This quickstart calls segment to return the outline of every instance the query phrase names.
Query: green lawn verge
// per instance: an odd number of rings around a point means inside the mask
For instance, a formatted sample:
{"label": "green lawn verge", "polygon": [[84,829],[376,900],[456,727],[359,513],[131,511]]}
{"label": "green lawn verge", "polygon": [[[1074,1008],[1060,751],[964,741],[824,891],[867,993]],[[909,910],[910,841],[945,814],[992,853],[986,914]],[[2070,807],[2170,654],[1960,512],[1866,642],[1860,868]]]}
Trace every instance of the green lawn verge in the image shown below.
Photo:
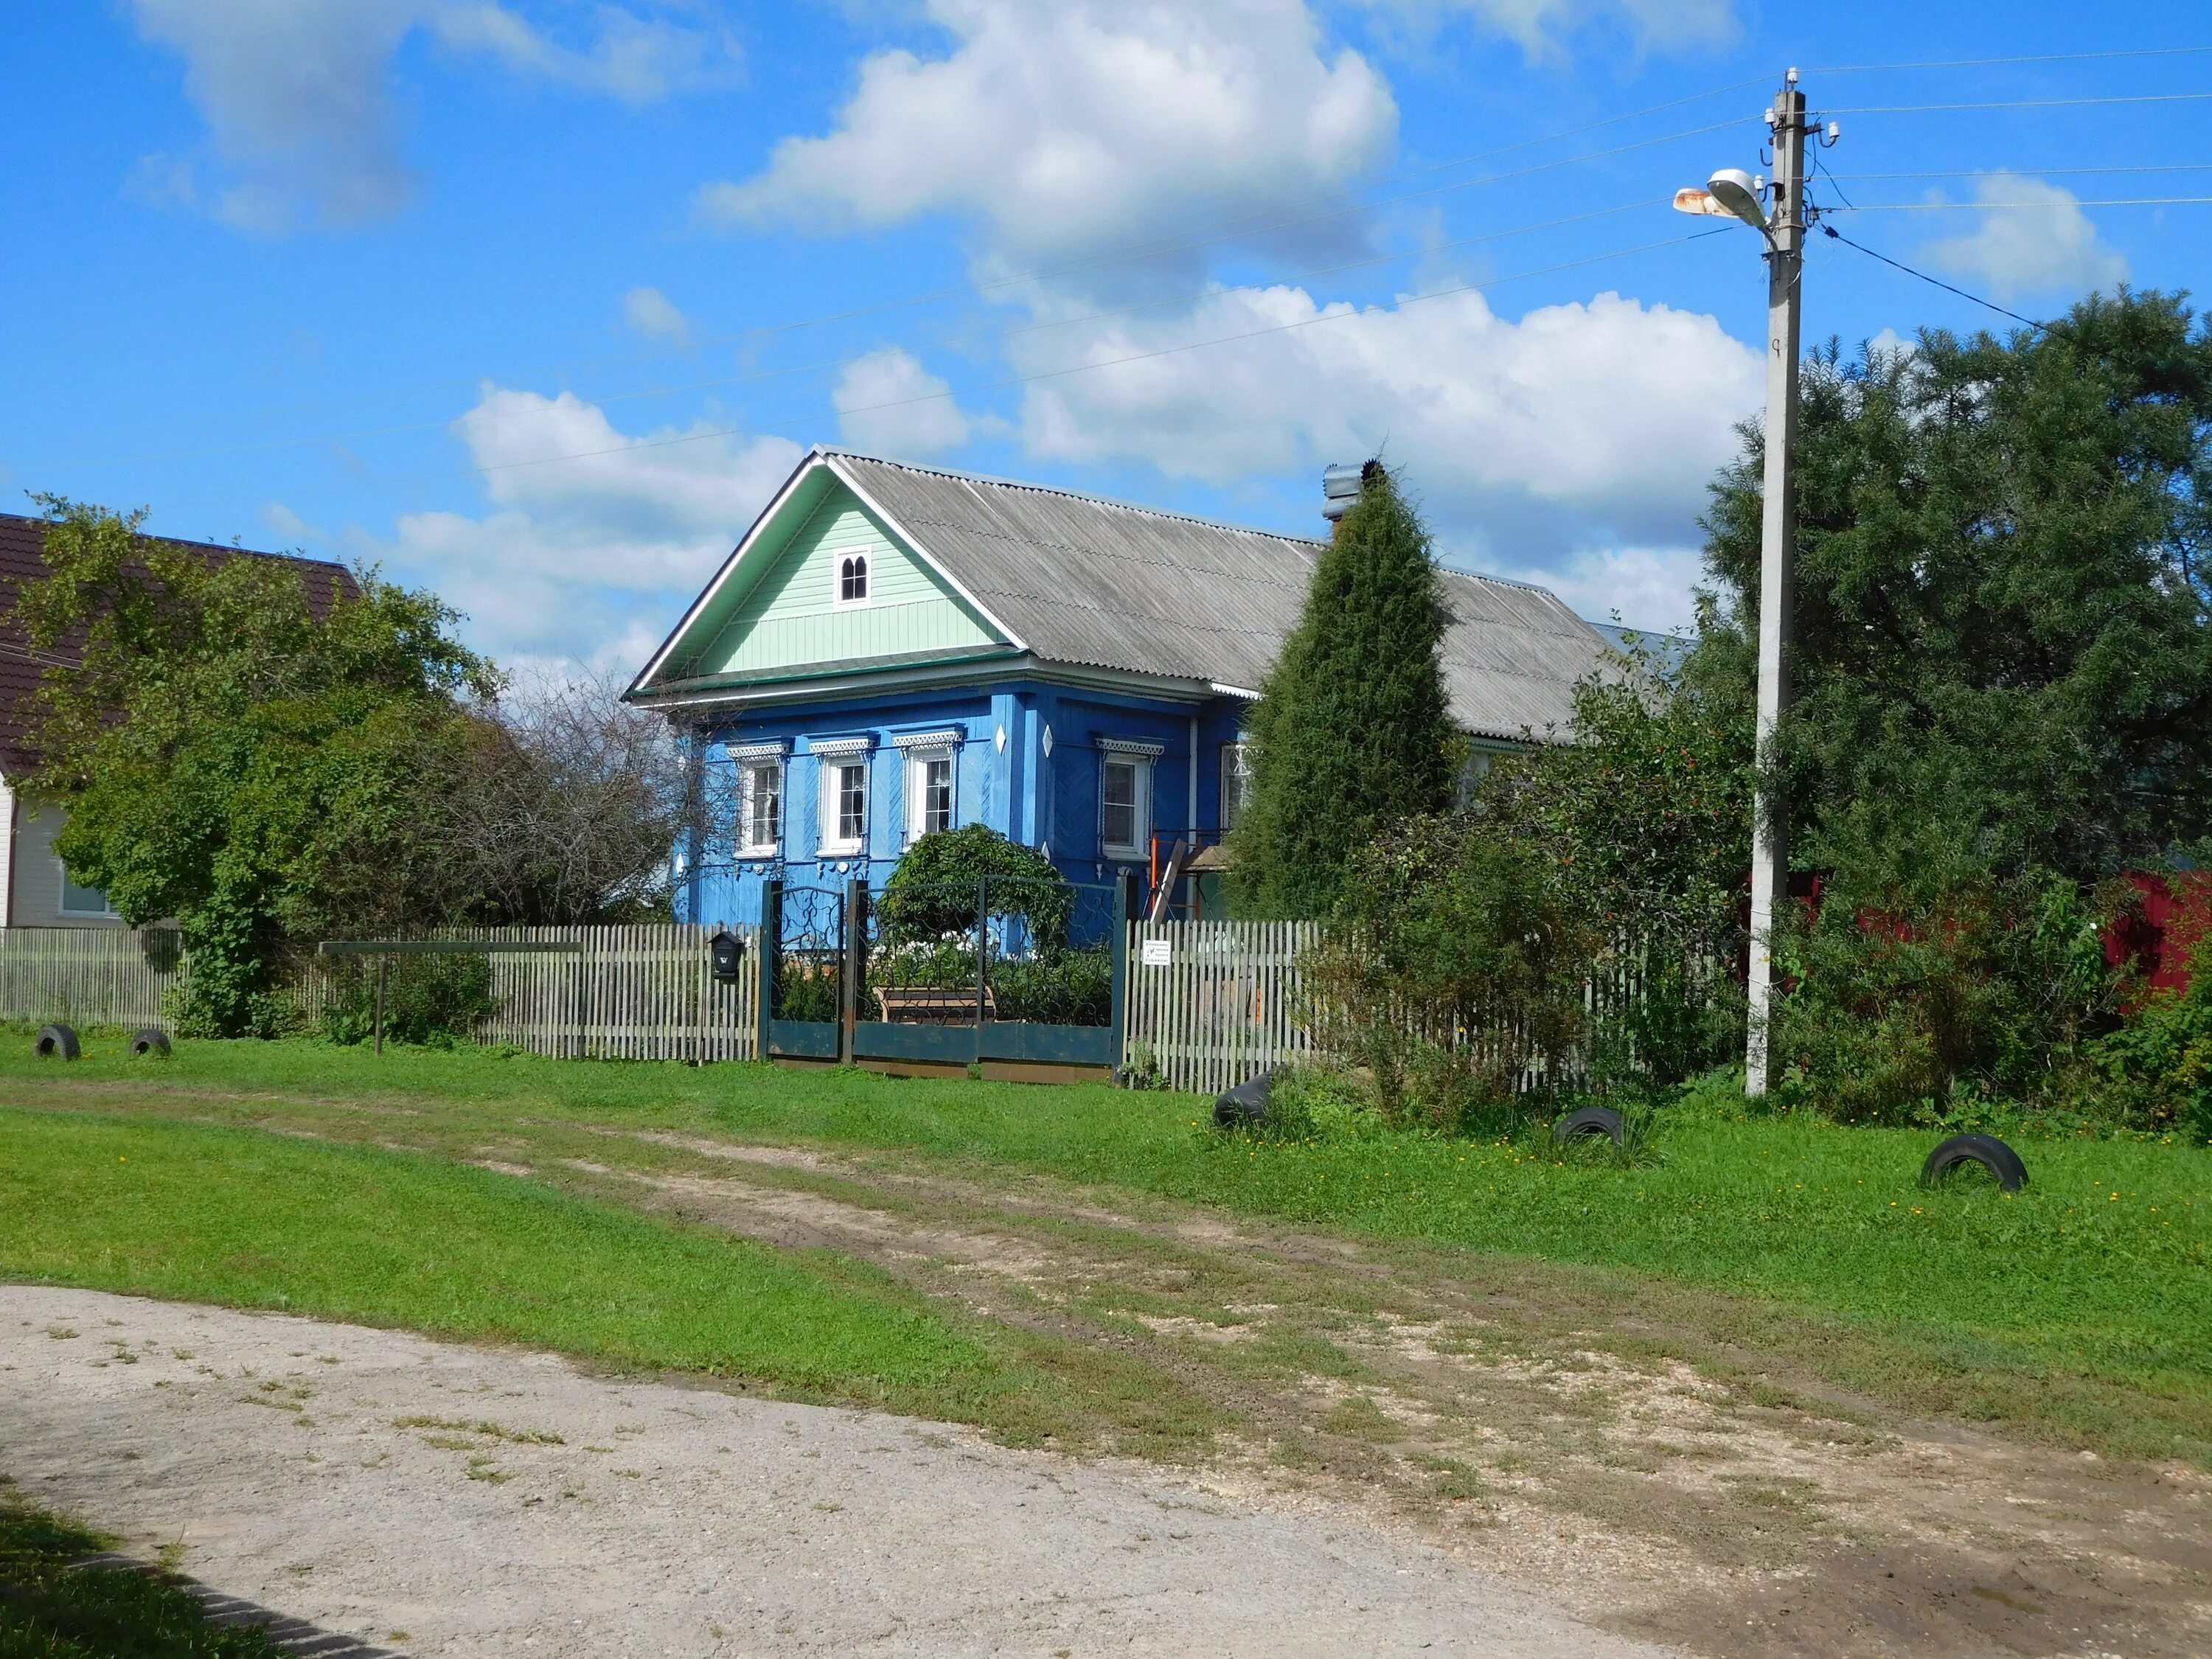
{"label": "green lawn verge", "polygon": [[684,1229],[513,1177],[428,1158],[171,1121],[85,1116],[0,1109],[0,1277],[314,1315],[470,1339],[511,1340],[640,1366],[675,1367],[854,1395],[902,1398],[991,1368],[977,1343],[872,1276],[720,1234]]}

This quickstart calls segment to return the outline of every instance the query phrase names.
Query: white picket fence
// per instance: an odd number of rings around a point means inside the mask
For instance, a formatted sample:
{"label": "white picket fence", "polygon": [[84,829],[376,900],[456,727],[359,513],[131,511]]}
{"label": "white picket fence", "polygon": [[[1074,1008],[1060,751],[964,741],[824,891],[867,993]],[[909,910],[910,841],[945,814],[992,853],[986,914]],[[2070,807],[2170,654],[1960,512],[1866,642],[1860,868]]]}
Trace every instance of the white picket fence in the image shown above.
{"label": "white picket fence", "polygon": [[0,927],[0,1019],[89,1026],[107,1025],[137,1027],[161,1022],[166,994],[182,973],[174,929]]}
{"label": "white picket fence", "polygon": [[[553,1057],[709,1061],[751,1058],[757,1045],[757,929],[742,926],[731,930],[746,947],[738,981],[729,984],[713,978],[709,941],[715,930],[694,925],[643,924],[623,926],[468,927],[410,938],[576,947],[489,954],[489,994],[498,1010],[477,1030],[477,1040],[487,1045],[507,1043]],[[328,994],[329,969],[318,966],[303,977],[300,994],[313,1008]],[[373,972],[374,955],[350,958]],[[419,963],[422,957],[394,956],[393,963]]]}
{"label": "white picket fence", "polygon": [[1319,923],[1183,921],[1131,923],[1124,1064],[1139,1065],[1149,1055],[1167,1087],[1216,1094],[1268,1068],[1305,1055],[1312,1045],[1304,1021],[1298,955],[1321,939]]}

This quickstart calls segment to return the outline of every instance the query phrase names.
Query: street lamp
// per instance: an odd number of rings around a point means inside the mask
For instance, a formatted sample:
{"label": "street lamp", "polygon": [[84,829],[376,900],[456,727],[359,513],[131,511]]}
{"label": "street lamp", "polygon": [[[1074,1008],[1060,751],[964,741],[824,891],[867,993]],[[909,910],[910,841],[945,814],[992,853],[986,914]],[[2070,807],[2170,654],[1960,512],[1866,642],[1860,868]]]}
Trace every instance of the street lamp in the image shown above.
{"label": "street lamp", "polygon": [[1673,205],[1687,213],[1736,218],[1763,234],[1769,277],[1769,318],[1760,581],[1759,599],[1756,751],[1758,767],[1753,816],[1746,1094],[1765,1095],[1771,1081],[1769,1031],[1776,978],[1771,949],[1777,912],[1788,890],[1788,812],[1778,787],[1774,741],[1790,697],[1790,651],[1794,629],[1795,453],[1797,422],[1803,236],[1811,219],[1804,199],[1806,102],[1793,67],[1765,117],[1771,137],[1774,173],[1770,191],[1765,181],[1735,167],[1714,172],[1705,188],[1678,191]]}

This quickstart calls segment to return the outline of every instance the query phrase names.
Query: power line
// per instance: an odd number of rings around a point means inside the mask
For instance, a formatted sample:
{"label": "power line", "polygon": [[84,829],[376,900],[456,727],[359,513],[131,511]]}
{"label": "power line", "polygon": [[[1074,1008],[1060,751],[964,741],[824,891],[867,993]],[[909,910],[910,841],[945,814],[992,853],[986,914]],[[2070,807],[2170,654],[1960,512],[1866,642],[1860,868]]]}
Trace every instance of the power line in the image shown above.
{"label": "power line", "polygon": [[[1096,361],[841,410],[841,415],[872,413],[1075,375],[1297,331],[1350,317],[1401,313],[1413,305],[1462,293],[1486,291],[1504,284],[1594,264],[1729,233],[1730,227],[1716,228],[1477,283],[1453,284],[1363,310],[1326,310],[1295,321]],[[739,435],[753,428],[733,426],[639,441],[597,450],[451,469],[406,477],[369,481],[388,484],[448,477],[483,475]]]}
{"label": "power line", "polygon": [[1819,112],[1822,116],[1962,112],[2212,100],[2212,91],[2163,94],[2105,95],[2085,97],[1929,104],[1907,106],[1824,107]]}
{"label": "power line", "polygon": [[1931,171],[1867,173],[1863,172],[1836,173],[1823,164],[1820,172],[1827,179],[1856,180],[1894,179],[1898,180],[2016,176],[2042,178],[2074,175],[2212,171],[2212,163],[2124,164],[2051,167],[2024,166],[2006,167]]}
{"label": "power line", "polygon": [[2100,52],[1869,64],[1815,66],[1804,72],[1809,74],[1832,74],[2004,66],[2063,62],[2077,62],[2212,53],[2212,46],[2130,49]]}
{"label": "power line", "polygon": [[2096,207],[2173,205],[2212,204],[2212,196],[2114,198],[2074,198],[2069,195],[2065,201],[1995,202],[1982,201],[1896,203],[1869,203],[1833,210],[1860,211],[1975,211],[1984,210],[2047,210],[2062,206]]}
{"label": "power line", "polygon": [[1978,295],[1945,282],[1866,246],[1844,235],[1831,226],[1824,223],[1820,227],[1825,234],[1867,256],[1928,283],[2037,330],[2045,329],[2046,325],[2022,316]]}

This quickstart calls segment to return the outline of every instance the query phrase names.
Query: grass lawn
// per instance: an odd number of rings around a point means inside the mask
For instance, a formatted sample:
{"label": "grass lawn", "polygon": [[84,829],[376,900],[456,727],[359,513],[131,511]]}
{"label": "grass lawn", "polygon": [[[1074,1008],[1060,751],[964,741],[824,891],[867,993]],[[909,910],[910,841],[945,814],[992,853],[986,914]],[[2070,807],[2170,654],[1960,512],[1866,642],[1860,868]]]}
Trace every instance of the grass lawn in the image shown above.
{"label": "grass lawn", "polygon": [[279,1659],[282,1651],[258,1625],[222,1628],[209,1624],[196,1598],[157,1574],[113,1567],[72,1568],[69,1563],[106,1548],[108,1541],[27,1504],[0,1482],[0,1656],[24,1659]]}
{"label": "grass lawn", "polygon": [[983,1350],[926,1310],[847,1269],[730,1237],[665,1225],[621,1209],[492,1172],[418,1156],[183,1122],[0,1110],[0,1277],[264,1308],[305,1310],[349,1321],[584,1352],[631,1364],[668,1366],[845,1392],[912,1393],[990,1366]]}
{"label": "grass lawn", "polygon": [[[1527,1148],[1406,1138],[1329,1146],[1255,1144],[1213,1135],[1193,1097],[722,1066],[706,1068],[391,1050],[383,1059],[313,1043],[185,1043],[166,1065],[135,1062],[110,1038],[68,1070],[72,1108],[135,1101],[253,1123],[289,1101],[384,1102],[444,1122],[457,1147],[503,1121],[654,1127],[915,1157],[964,1169],[1032,1171],[1396,1240],[1658,1278],[1802,1314],[1840,1341],[1832,1374],[1852,1384],[1975,1416],[2039,1411],[2138,1450],[2171,1449],[2163,1430],[2130,1441],[2124,1422],[2138,1406],[2212,1426],[2212,1152],[2175,1146],[2066,1139],[2022,1142],[2033,1182],[2016,1197],[1984,1188],[1923,1193],[1915,1177],[1935,1135],[1720,1115],[1679,1115],[1662,1126],[1655,1164],[1629,1169],[1566,1164]],[[82,1284],[119,1249],[135,1273],[127,1218],[52,1222]],[[869,1364],[958,1364],[957,1344],[895,1321],[859,1326],[885,1357]],[[0,1098],[33,1106],[61,1068],[31,1057],[28,1042],[0,1037]],[[457,1303],[448,1326],[544,1340],[514,1326],[554,1322],[489,1294]],[[201,1206],[206,1225],[228,1240],[256,1225],[232,1208],[267,1209],[276,1186],[257,1178]],[[161,1268],[161,1294],[186,1295],[249,1246],[229,1243]],[[2045,1378],[2057,1393],[2031,1408],[2003,1377]],[[270,1295],[332,1270],[298,1267],[267,1281]],[[382,1272],[348,1294],[374,1318]],[[563,1317],[627,1329],[615,1316],[577,1310]],[[24,1276],[13,1248],[0,1243],[0,1273]],[[368,1170],[435,1168],[416,1161],[369,1158]],[[222,1179],[207,1157],[185,1182]],[[438,1181],[495,1181],[459,1170]],[[0,1209],[0,1241],[16,1227]]]}

